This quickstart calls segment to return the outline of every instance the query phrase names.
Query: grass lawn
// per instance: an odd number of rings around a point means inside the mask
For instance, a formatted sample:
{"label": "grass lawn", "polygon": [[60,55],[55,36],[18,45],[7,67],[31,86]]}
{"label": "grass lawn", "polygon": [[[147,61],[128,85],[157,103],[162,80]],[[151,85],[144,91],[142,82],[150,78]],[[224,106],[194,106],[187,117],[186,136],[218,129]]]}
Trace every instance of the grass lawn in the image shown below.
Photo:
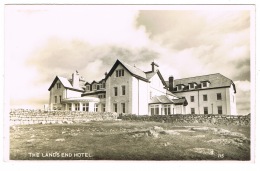
{"label": "grass lawn", "polygon": [[14,126],[10,128],[10,159],[13,160],[102,160],[250,160],[250,128],[239,126],[218,126],[212,125],[190,124],[178,123],[180,124],[151,122],[117,121],[104,121],[102,122],[95,122],[72,124],[24,125]]}

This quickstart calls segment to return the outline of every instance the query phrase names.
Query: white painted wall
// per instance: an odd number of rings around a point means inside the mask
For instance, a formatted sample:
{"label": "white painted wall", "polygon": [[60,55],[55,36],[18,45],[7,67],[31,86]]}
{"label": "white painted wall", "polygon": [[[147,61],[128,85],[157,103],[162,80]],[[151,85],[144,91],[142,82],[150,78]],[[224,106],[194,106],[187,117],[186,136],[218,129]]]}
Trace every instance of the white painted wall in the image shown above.
{"label": "white painted wall", "polygon": [[81,97],[82,92],[79,92],[67,89],[66,92],[67,95],[66,98],[79,97]]}
{"label": "white painted wall", "polygon": [[[186,106],[186,112],[187,114],[191,113],[191,108],[195,108],[195,113],[198,114],[204,114],[204,107],[208,107],[208,113],[211,114],[212,114],[212,106],[213,108],[213,114],[217,114],[218,113],[218,109],[217,106],[222,106],[222,109],[223,115],[229,115],[231,114],[230,101],[233,99],[230,99],[231,97],[229,89],[231,88],[219,88],[217,89],[211,89],[195,91],[185,92],[180,92],[174,93],[178,96],[181,97],[185,97],[188,103],[188,106]],[[217,100],[217,93],[221,93],[222,98],[221,100]],[[207,94],[208,99],[207,101],[203,101],[203,95],[206,94]],[[192,102],[190,100],[190,96],[194,96],[194,100],[196,101]],[[235,108],[235,102],[232,107],[233,108]]]}
{"label": "white painted wall", "polygon": [[152,96],[156,96],[165,95],[166,93],[166,89],[164,89],[164,85],[163,85],[161,80],[158,75],[157,73],[156,75],[155,75],[150,79],[149,88],[149,94],[151,91],[152,95]]}
{"label": "white painted wall", "polygon": [[133,114],[142,115],[148,115],[149,112],[148,108],[149,98],[148,94],[149,84],[146,82],[141,80],[134,77],[132,77],[132,112]]}

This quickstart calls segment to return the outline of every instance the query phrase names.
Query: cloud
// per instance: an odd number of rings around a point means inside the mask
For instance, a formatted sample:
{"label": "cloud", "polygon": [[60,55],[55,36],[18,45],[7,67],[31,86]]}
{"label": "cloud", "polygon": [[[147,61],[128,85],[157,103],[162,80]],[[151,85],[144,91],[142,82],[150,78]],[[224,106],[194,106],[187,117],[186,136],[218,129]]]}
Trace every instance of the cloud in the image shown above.
{"label": "cloud", "polygon": [[237,91],[236,95],[237,105],[237,110],[239,114],[246,114],[250,113],[250,106],[251,84],[249,81],[237,81],[233,82],[235,83]]}
{"label": "cloud", "polygon": [[[164,55],[164,62],[169,61],[167,64],[178,68],[181,77],[186,77],[191,76],[190,73],[194,73],[193,77],[197,74],[214,73],[219,72],[233,79],[238,79],[240,74],[244,76],[243,80],[250,80],[250,67],[247,62],[250,61],[250,25],[249,20],[250,18],[249,11],[179,11],[141,11],[139,16],[137,19],[137,24],[145,27],[151,38],[153,40],[160,43],[162,47],[170,49],[169,53]],[[246,62],[239,72],[233,72],[237,71],[236,66],[241,65],[241,61]],[[193,69],[188,74],[186,67],[182,66],[186,66]]]}
{"label": "cloud", "polygon": [[117,59],[122,60],[129,63],[135,63],[141,66],[151,62],[152,60],[157,58],[157,52],[150,49],[142,48],[129,48],[125,47],[104,45],[100,46],[94,46],[87,43],[79,40],[75,40],[69,41],[61,39],[55,38],[51,38],[43,47],[34,51],[30,58],[26,61],[26,65],[30,68],[34,68],[38,73],[43,73],[34,82],[49,82],[53,80],[56,75],[70,77],[70,73],[74,72],[74,70],[78,70],[86,80],[96,80],[104,78],[104,73],[111,69],[112,66]]}

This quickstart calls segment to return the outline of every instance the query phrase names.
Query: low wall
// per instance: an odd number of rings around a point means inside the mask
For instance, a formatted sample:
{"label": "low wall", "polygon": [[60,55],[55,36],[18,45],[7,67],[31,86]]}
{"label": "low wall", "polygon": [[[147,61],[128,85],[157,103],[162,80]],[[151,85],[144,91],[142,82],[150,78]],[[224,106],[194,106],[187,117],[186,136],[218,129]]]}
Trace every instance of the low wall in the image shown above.
{"label": "low wall", "polygon": [[62,124],[62,123],[66,124],[84,122],[94,121],[109,120],[114,120],[118,118],[118,114],[117,113],[107,112],[89,112],[69,111],[52,111],[32,110],[24,110],[20,109],[22,110],[12,110],[10,113],[10,125],[34,124],[48,124],[53,123],[51,124],[57,123]]}
{"label": "low wall", "polygon": [[144,115],[137,116],[139,115],[134,115],[128,114],[124,115],[120,114],[119,119],[125,120],[142,121],[148,121],[163,122],[172,123],[176,122],[181,123],[206,123],[219,125],[223,124],[224,125],[233,125],[250,126],[250,115],[241,116],[221,115],[207,115],[191,114],[183,115],[179,114],[173,115],[156,115],[152,116]]}

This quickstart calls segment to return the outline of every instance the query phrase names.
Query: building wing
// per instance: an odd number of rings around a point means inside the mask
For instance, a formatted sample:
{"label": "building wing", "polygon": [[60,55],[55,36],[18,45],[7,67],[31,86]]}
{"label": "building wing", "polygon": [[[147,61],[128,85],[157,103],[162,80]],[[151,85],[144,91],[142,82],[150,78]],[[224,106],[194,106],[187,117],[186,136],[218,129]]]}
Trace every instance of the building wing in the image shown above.
{"label": "building wing", "polygon": [[[219,73],[217,73],[215,74],[205,75],[193,77],[186,78],[180,79],[174,79],[174,83],[173,92],[176,92],[177,90],[177,85],[183,85],[183,87],[182,91],[190,91],[189,84],[193,83],[193,84],[195,83],[196,85],[193,90],[201,89],[202,88],[202,84],[203,82],[207,82],[209,83],[207,87],[205,88],[209,89],[216,88],[229,87],[232,85],[234,88],[235,93],[236,91],[235,85],[232,80],[226,77]],[[166,82],[166,83],[169,88],[169,81]]]}

